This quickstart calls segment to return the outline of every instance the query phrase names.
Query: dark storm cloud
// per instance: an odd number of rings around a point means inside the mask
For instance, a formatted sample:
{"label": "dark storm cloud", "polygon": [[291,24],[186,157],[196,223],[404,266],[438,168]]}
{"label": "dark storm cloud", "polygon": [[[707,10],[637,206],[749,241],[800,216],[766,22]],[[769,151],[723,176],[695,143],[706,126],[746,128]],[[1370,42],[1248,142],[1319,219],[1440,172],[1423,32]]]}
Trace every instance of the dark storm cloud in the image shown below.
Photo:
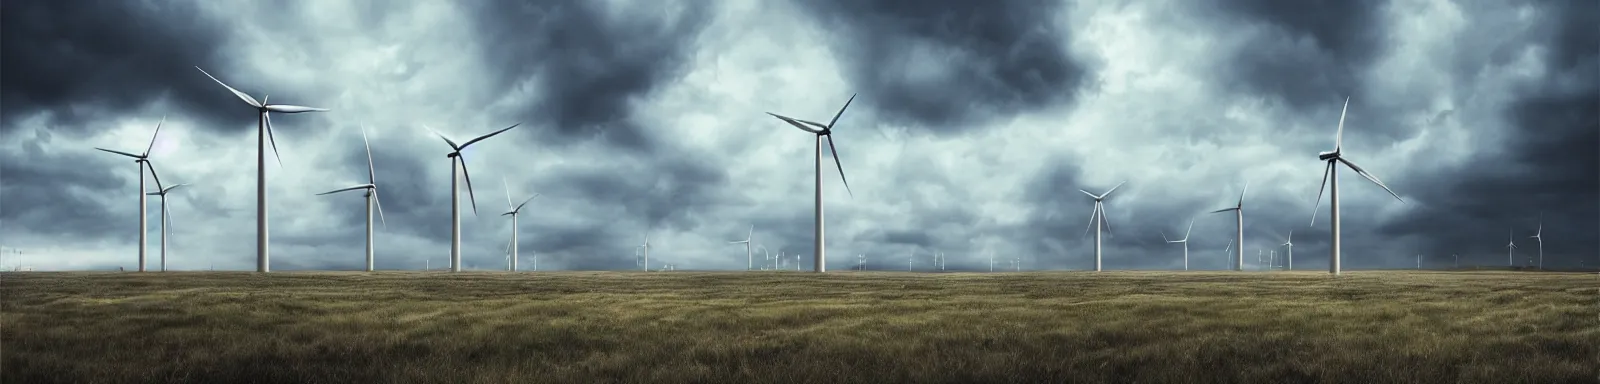
{"label": "dark storm cloud", "polygon": [[230,36],[228,28],[202,14],[191,2],[160,2],[114,1],[29,1],[7,2],[0,20],[0,104],[8,110],[0,124],[0,132],[10,133],[17,129],[17,121],[41,113],[51,114],[54,130],[79,133],[107,128],[87,124],[128,114],[165,97],[180,108],[169,113],[216,122],[225,121],[242,105],[213,84],[194,81],[196,76],[204,79],[192,66],[222,69],[217,54]]}
{"label": "dark storm cloud", "polygon": [[[131,241],[137,236],[137,227],[131,224],[137,215],[130,215],[131,219],[123,221],[106,220],[111,211],[105,204],[125,203],[131,213],[136,205],[138,188],[124,182],[136,180],[139,167],[129,158],[108,153],[93,157],[83,152],[46,152],[44,147],[61,143],[47,132],[39,131],[35,137],[21,142],[22,152],[0,151],[0,176],[5,180],[0,186],[0,196],[5,197],[0,213],[0,221],[38,233],[88,237],[108,236]],[[103,198],[109,194],[113,197],[108,201]],[[150,203],[156,204],[153,196]]]}
{"label": "dark storm cloud", "polygon": [[1357,94],[1361,74],[1385,49],[1386,26],[1378,20],[1388,2],[1383,0],[1324,0],[1302,1],[1246,0],[1212,0],[1190,4],[1199,15],[1226,29],[1252,30],[1256,32],[1233,57],[1221,62],[1223,80],[1247,92],[1278,99],[1294,110],[1321,109],[1337,96]]}
{"label": "dark storm cloud", "polygon": [[1072,101],[1085,77],[1086,66],[1063,49],[1063,42],[1068,40],[1056,18],[1059,2],[1043,0],[970,1],[844,0],[840,1],[798,1],[801,7],[816,15],[825,28],[835,33],[831,38],[837,58],[845,68],[845,77],[885,119],[903,121],[920,128],[943,133],[965,131],[990,117],[1023,113]]}
{"label": "dark storm cloud", "polygon": [[474,11],[487,65],[500,71],[489,75],[497,86],[489,94],[503,94],[520,89],[524,82],[537,78],[535,93],[541,96],[534,105],[519,106],[511,113],[526,122],[542,122],[560,136],[540,136],[543,141],[592,137],[594,132],[604,132],[603,139],[623,147],[649,150],[657,145],[645,128],[629,120],[634,101],[675,78],[685,69],[694,42],[710,18],[708,5],[701,2],[682,3],[681,13],[663,20],[646,19],[633,16],[613,16],[602,2],[569,0],[529,1],[506,0],[478,3]]}

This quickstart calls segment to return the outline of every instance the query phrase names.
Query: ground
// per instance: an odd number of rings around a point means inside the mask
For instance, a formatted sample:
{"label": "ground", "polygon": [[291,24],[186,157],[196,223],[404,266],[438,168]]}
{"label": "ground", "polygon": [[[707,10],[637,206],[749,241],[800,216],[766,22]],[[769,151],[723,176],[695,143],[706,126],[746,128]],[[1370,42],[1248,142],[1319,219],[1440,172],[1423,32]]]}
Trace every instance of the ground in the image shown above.
{"label": "ground", "polygon": [[1323,272],[1146,272],[928,273],[844,272],[823,275],[789,272],[288,273],[200,272],[138,273],[0,273],[0,381],[7,383],[700,383],[1105,382],[1594,383],[1600,380],[1600,275],[1592,273],[1362,271],[1335,278]]}

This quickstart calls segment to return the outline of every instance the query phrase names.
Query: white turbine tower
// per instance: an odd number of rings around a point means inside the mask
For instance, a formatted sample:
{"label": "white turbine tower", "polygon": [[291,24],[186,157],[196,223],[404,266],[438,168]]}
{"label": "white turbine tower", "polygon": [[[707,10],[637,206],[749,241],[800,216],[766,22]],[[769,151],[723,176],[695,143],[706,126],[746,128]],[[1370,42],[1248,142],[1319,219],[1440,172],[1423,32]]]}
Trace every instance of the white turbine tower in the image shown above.
{"label": "white turbine tower", "polygon": [[[1241,192],[1240,197],[1235,207],[1216,210],[1209,213],[1217,213],[1231,211],[1236,212],[1237,228],[1235,242],[1240,245],[1241,251],[1243,243],[1242,237],[1243,233],[1242,202],[1243,198],[1248,190],[1249,183],[1247,181],[1244,188]],[[1238,271],[1242,271],[1243,267],[1243,257],[1242,252],[1236,252],[1237,257],[1234,261],[1234,265],[1233,270]]]}
{"label": "white turbine tower", "polygon": [[138,272],[146,272],[147,256],[147,191],[145,185],[144,170],[148,168],[159,189],[159,178],[149,160],[149,153],[153,146],[160,129],[164,123],[165,115],[157,126],[146,151],[137,155],[131,153],[95,147],[95,149],[134,158],[140,172],[139,181],[139,192],[138,196],[139,206],[138,262]]}
{"label": "white turbine tower", "polygon": [[[1340,274],[1341,267],[1340,220],[1337,167],[1336,163],[1342,163],[1373,183],[1379,186],[1403,203],[1403,199],[1385,185],[1377,178],[1354,163],[1344,158],[1342,151],[1342,132],[1349,99],[1347,98],[1343,107],[1336,135],[1335,148],[1331,151],[1319,153],[1319,159],[1326,161],[1324,176],[1325,185],[1330,197],[1331,242],[1330,247],[1330,273],[1336,275]],[[1314,226],[1316,211],[1319,206],[1324,184],[1319,184],[1319,192],[1312,218],[1312,224]]]}
{"label": "white turbine tower", "polygon": [[1514,251],[1517,247],[1514,243],[1514,238],[1513,231],[1508,230],[1508,242],[1507,246],[1508,250],[1508,267],[1514,267]]}
{"label": "white turbine tower", "polygon": [[1234,261],[1234,254],[1231,250],[1235,240],[1231,239],[1225,249],[1225,257],[1226,259],[1225,264]]}
{"label": "white turbine tower", "polygon": [[842,169],[842,164],[839,160],[831,135],[836,123],[853,100],[856,95],[852,96],[827,125],[786,117],[768,112],[768,114],[780,119],[801,130],[815,134],[816,138],[815,181],[815,239],[814,243],[815,261],[815,272],[821,273],[826,271],[822,177],[823,162],[822,145],[825,138],[847,192],[853,197]]}
{"label": "white turbine tower", "polygon": [[502,178],[503,186],[506,191],[506,196],[509,210],[501,215],[504,216],[510,216],[511,222],[511,230],[510,243],[508,247],[508,253],[510,260],[509,270],[513,272],[517,271],[518,249],[518,219],[521,210],[528,202],[541,195],[536,193],[528,198],[522,204],[513,205],[509,188],[509,185],[503,176]]}
{"label": "white turbine tower", "polygon": [[994,270],[994,253],[991,249],[989,257],[989,272],[993,272]]}
{"label": "white turbine tower", "polygon": [[1184,263],[1185,271],[1189,270],[1189,262],[1188,241],[1194,221],[1192,218],[1191,222],[1187,228],[1184,237],[1178,240],[1168,240],[1165,236],[1163,231],[1162,236],[1167,243],[1179,243],[1183,244]]}
{"label": "white turbine tower", "polygon": [[369,183],[361,184],[317,194],[318,195],[326,195],[345,191],[360,190],[364,191],[366,224],[366,234],[365,271],[370,272],[374,271],[373,214],[374,207],[376,205],[380,220],[386,229],[386,220],[383,216],[375,182],[375,172],[369,144],[363,125],[361,126],[362,135],[369,165]]}
{"label": "white turbine tower", "polygon": [[747,271],[753,270],[753,250],[751,240],[753,236],[753,224],[747,233],[747,238],[739,241],[730,241],[729,244],[744,244],[747,250]]}
{"label": "white turbine tower", "polygon": [[165,201],[165,196],[170,192],[175,189],[189,184],[178,184],[168,187],[163,187],[157,182],[158,191],[147,193],[147,195],[159,196],[161,203],[160,255],[160,270],[163,272],[167,271],[167,248],[170,219]]}
{"label": "white turbine tower", "polygon": [[644,270],[648,272],[650,243],[649,242],[648,232],[644,238],[643,244],[637,247],[642,250]]}
{"label": "white turbine tower", "polygon": [[[426,126],[424,128],[435,134],[446,142],[453,150],[446,156],[452,160],[451,207],[451,222],[452,238],[450,251],[452,272],[461,272],[461,235],[458,181],[464,178],[466,183],[474,214],[478,214],[469,174],[462,151],[472,144],[497,135],[520,125],[519,123],[472,139],[458,145],[455,141]],[[463,177],[458,178],[456,174],[458,169]]]}
{"label": "white turbine tower", "polygon": [[1542,253],[1542,219],[1541,217],[1538,229],[1535,235],[1529,237],[1535,239],[1538,243],[1538,269],[1543,270],[1542,263],[1543,256]]}
{"label": "white turbine tower", "polygon": [[250,96],[227,85],[208,73],[196,66],[201,72],[228,90],[257,111],[258,128],[257,185],[257,272],[270,272],[268,212],[265,166],[265,153],[269,144],[281,168],[281,157],[278,153],[271,131],[272,126],[269,112],[289,113],[324,112],[329,109],[290,105],[272,105],[267,102],[268,96],[259,101]]}
{"label": "white turbine tower", "polygon": [[1102,271],[1102,252],[1101,229],[1103,226],[1108,233],[1110,230],[1109,225],[1105,221],[1105,217],[1103,205],[1103,200],[1118,188],[1125,183],[1125,181],[1118,184],[1103,194],[1096,195],[1081,189],[1081,192],[1093,198],[1094,202],[1094,208],[1091,214],[1091,222],[1085,233],[1086,235],[1089,229],[1093,229],[1095,234],[1094,245],[1095,271]]}
{"label": "white turbine tower", "polygon": [[1286,270],[1292,270],[1293,266],[1292,247],[1293,247],[1292,238],[1293,231],[1290,230],[1288,237],[1284,243],[1280,244],[1280,246],[1287,246],[1286,265]]}

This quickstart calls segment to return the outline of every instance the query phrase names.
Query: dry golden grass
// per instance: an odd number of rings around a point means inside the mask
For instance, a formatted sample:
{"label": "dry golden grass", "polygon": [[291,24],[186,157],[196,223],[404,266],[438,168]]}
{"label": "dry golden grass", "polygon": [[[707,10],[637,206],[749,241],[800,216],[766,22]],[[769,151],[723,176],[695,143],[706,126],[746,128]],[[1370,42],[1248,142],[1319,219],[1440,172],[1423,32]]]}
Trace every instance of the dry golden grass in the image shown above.
{"label": "dry golden grass", "polygon": [[1356,271],[1334,279],[1323,273],[1111,272],[910,274],[906,273],[636,273],[632,272],[506,273],[8,273],[0,276],[0,380],[9,383],[588,383],[592,382],[691,383],[1111,382],[1596,383],[1600,371],[1600,275],[1579,273]]}

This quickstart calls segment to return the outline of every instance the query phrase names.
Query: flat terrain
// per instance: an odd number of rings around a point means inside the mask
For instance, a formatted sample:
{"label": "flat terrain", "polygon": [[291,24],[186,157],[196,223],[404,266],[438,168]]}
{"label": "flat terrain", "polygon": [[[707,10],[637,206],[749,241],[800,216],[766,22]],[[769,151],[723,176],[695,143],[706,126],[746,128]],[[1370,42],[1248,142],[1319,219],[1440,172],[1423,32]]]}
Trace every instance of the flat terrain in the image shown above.
{"label": "flat terrain", "polygon": [[714,273],[571,272],[501,273],[388,272],[380,273],[0,273],[0,381],[7,383],[663,383],[1141,382],[1594,383],[1600,380],[1600,274],[1583,273],[1359,271],[1335,279],[1322,272],[1077,272],[932,274],[845,272],[822,275],[788,272]]}

